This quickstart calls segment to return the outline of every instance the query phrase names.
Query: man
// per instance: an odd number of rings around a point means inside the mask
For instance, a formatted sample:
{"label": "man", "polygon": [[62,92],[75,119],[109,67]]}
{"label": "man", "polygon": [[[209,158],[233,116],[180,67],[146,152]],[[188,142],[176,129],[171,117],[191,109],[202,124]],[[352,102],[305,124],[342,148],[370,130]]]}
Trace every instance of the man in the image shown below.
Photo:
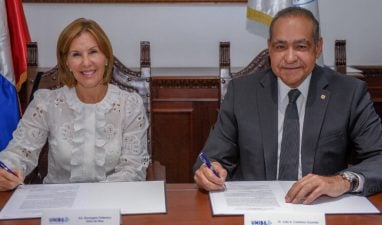
{"label": "man", "polygon": [[[212,162],[218,176],[198,159],[194,166],[195,175],[194,179],[199,187],[208,191],[223,189],[225,180],[297,180],[288,192],[285,198],[286,202],[309,204],[322,195],[336,197],[348,192],[370,195],[382,190],[382,128],[380,118],[376,113],[364,82],[354,78],[339,74],[327,68],[323,68],[315,64],[316,59],[320,56],[323,44],[319,29],[319,24],[310,11],[295,6],[280,11],[275,17],[270,26],[268,45],[271,63],[271,69],[235,79],[230,82],[227,93],[221,107],[217,122],[203,150]],[[361,162],[348,168],[348,159],[353,150]],[[297,88],[297,99],[288,104],[289,91]]]}

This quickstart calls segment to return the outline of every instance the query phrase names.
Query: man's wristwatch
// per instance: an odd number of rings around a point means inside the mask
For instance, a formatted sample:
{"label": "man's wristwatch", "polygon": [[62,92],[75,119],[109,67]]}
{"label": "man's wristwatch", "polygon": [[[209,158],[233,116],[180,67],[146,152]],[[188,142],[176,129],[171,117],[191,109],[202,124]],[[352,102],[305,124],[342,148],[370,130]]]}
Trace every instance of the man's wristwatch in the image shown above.
{"label": "man's wristwatch", "polygon": [[353,193],[351,192],[355,192],[355,189],[356,191],[359,185],[359,181],[358,177],[354,174],[350,172],[342,172],[338,174],[343,178],[343,179],[348,181],[349,183],[350,181],[350,187],[348,191],[348,192]]}

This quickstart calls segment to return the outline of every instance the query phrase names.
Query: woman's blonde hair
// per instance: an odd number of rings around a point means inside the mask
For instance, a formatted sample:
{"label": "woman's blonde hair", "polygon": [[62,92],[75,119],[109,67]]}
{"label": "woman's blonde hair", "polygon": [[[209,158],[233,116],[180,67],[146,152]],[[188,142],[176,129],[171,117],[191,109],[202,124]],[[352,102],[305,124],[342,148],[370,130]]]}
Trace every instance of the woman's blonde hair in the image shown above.
{"label": "woman's blonde hair", "polygon": [[114,60],[112,47],[110,41],[105,33],[99,25],[95,21],[88,19],[80,18],[75,20],[68,25],[64,29],[61,33],[58,39],[56,52],[57,56],[57,63],[59,76],[58,77],[60,82],[64,85],[70,87],[74,87],[77,82],[74,76],[67,66],[67,59],[70,46],[73,40],[78,37],[81,33],[86,32],[90,33],[95,39],[101,52],[106,56],[107,62],[104,75],[103,76],[103,83],[106,84],[110,81],[112,75],[113,65]]}

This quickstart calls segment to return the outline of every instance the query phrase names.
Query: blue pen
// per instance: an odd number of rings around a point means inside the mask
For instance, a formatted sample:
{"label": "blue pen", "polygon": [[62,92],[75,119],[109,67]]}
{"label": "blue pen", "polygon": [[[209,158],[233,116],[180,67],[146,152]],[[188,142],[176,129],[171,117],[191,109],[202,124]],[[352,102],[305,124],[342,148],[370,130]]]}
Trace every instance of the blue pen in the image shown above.
{"label": "blue pen", "polygon": [[7,171],[8,173],[12,174],[17,177],[16,173],[15,173],[9,168],[1,161],[0,162],[0,167]]}
{"label": "blue pen", "polygon": [[206,155],[202,152],[199,154],[199,158],[204,162],[202,163],[205,163],[208,168],[212,170],[215,175],[220,178],[220,176],[216,169],[215,169]]}

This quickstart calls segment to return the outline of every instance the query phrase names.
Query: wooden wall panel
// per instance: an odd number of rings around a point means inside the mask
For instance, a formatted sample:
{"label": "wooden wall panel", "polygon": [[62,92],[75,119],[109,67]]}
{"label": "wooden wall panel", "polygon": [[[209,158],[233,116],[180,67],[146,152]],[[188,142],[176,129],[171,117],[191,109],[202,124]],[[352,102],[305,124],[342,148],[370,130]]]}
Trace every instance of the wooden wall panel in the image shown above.
{"label": "wooden wall panel", "polygon": [[167,182],[173,183],[176,182],[189,182],[188,178],[191,176],[190,165],[191,158],[190,154],[193,148],[192,144],[193,140],[192,121],[192,113],[193,111],[191,103],[185,104],[168,103],[160,104],[161,103],[153,105],[152,118],[152,132],[153,154],[153,158],[160,161],[166,168],[167,173],[166,176]]}
{"label": "wooden wall panel", "polygon": [[152,157],[166,167],[166,181],[169,183],[186,183],[193,182],[193,178],[192,167],[208,136],[210,129],[215,123],[219,106],[219,78],[213,78],[175,77],[163,77],[159,78],[155,77],[152,81],[151,86],[151,91],[152,111],[151,118],[152,130]]}

